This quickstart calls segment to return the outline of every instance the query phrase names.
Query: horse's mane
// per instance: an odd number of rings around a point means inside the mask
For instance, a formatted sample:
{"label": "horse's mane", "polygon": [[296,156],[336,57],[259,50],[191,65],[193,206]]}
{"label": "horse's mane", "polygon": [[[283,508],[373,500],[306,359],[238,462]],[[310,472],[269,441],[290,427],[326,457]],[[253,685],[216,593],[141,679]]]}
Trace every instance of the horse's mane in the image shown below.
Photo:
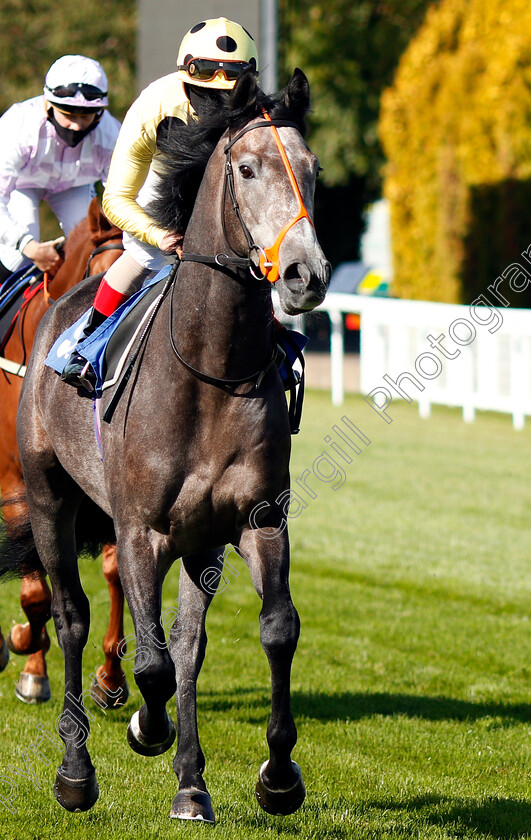
{"label": "horse's mane", "polygon": [[[181,232],[186,229],[207,164],[218,142],[227,129],[237,131],[254,118],[260,116],[264,107],[272,117],[294,121],[304,137],[306,128],[305,121],[305,110],[289,105],[289,98],[286,94],[287,88],[274,95],[267,95],[257,87],[255,83],[242,77],[243,85],[239,82],[232,95],[221,103],[217,101],[213,107],[207,109],[195,120],[186,125],[173,126],[166,134],[158,138],[158,146],[163,155],[163,172],[156,197],[146,210],[161,227]],[[247,83],[246,96],[241,94]]]}

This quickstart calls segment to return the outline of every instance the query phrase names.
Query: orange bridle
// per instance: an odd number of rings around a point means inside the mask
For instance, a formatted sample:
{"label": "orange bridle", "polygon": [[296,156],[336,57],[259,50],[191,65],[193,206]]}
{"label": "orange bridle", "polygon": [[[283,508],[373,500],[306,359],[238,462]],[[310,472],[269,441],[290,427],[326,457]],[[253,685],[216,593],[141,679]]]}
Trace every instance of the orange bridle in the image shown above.
{"label": "orange bridle", "polygon": [[272,122],[269,114],[264,110],[264,119],[271,123],[273,134],[293,191],[297,199],[299,209],[297,215],[286,224],[271,247],[264,249],[260,256],[259,266],[262,272],[272,284],[279,280],[279,269],[280,265],[279,250],[284,239],[289,230],[297,223],[303,219],[307,219],[311,226],[315,227],[313,222],[309,215],[304,203],[297,181],[285,149],[280,138],[278,130]]}
{"label": "orange bridle", "polygon": [[[306,208],[294,173],[285,149],[282,143],[277,126],[298,127],[294,122],[285,120],[272,120],[269,114],[263,109],[264,121],[249,125],[237,134],[225,148],[225,152],[228,156],[226,168],[229,192],[231,196],[234,210],[239,220],[248,243],[249,252],[256,250],[259,254],[259,267],[263,277],[274,283],[278,281],[280,274],[280,248],[288,231],[301,220],[306,219],[314,229],[314,224]],[[233,145],[248,131],[259,127],[270,127],[298,204],[298,213],[283,228],[272,245],[268,249],[255,244],[241,214],[235,194],[230,151]]]}

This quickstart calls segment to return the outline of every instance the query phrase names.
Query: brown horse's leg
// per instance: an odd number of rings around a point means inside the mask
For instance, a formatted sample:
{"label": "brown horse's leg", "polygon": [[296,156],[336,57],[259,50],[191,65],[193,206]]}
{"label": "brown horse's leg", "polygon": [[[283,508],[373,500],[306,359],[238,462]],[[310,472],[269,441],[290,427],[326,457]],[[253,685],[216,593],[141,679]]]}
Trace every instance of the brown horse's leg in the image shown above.
{"label": "brown horse's leg", "polygon": [[300,627],[299,617],[290,596],[288,577],[289,573],[289,546],[285,520],[280,520],[277,528],[268,527],[261,530],[245,530],[238,546],[249,568],[253,584],[263,603],[260,615],[260,630],[261,642],[270,664],[272,690],[271,714],[267,730],[270,758],[261,767],[256,788],[256,795],[261,808],[272,814],[290,814],[300,807],[305,797],[305,787],[299,766],[291,760],[291,752],[297,740],[297,732],[290,708],[290,681],[291,667],[298,640]]}
{"label": "brown horse's leg", "polygon": [[50,642],[45,625],[51,617],[51,593],[44,574],[34,573],[23,578],[21,586],[21,605],[28,619],[28,623],[15,625],[10,632],[7,642],[10,649],[17,654],[29,656],[15,688],[16,696],[24,702],[31,703],[45,702],[50,699],[51,694],[45,659],[50,646]]}
{"label": "brown horse's leg", "polygon": [[[21,606],[28,619],[28,623],[15,625],[11,630],[6,640],[9,648],[13,653],[29,657],[16,685],[15,690],[16,696],[24,702],[31,703],[45,702],[50,699],[50,685],[46,669],[45,656],[49,649],[50,642],[45,626],[50,617],[51,593],[44,573],[36,572],[25,576],[22,580],[20,598]],[[27,508],[24,499],[24,487],[17,483],[15,472],[3,476],[2,490],[4,495],[3,515],[8,535],[16,533],[18,520],[27,516]]]}
{"label": "brown horse's leg", "polygon": [[13,627],[9,635],[8,643],[11,650],[15,653],[21,655],[27,655],[35,653],[45,646],[47,651],[49,647],[49,640],[46,633],[45,624],[51,617],[50,607],[51,601],[51,593],[44,574],[38,573],[33,573],[22,578],[20,600],[22,608],[29,621],[25,624],[18,624]]}
{"label": "brown horse's leg", "polygon": [[179,780],[179,790],[173,800],[170,817],[188,820],[192,819],[213,823],[215,819],[210,797],[202,775],[205,767],[205,758],[200,746],[197,724],[196,703],[196,684],[205,653],[207,639],[205,629],[206,613],[220,579],[223,551],[214,551],[183,558],[180,575],[178,613],[170,633],[170,651],[175,665],[177,684],[178,749],[172,766]]}
{"label": "brown horse's leg", "polygon": [[110,610],[109,625],[103,643],[103,648],[105,655],[105,664],[99,667],[96,673],[96,678],[91,687],[91,695],[98,700],[100,706],[111,709],[121,706],[127,702],[129,691],[125,675],[121,666],[121,659],[118,652],[125,653],[125,648],[123,644],[124,635],[123,620],[124,595],[119,576],[115,546],[108,544],[103,547],[102,558],[103,573],[108,585],[110,598]]}

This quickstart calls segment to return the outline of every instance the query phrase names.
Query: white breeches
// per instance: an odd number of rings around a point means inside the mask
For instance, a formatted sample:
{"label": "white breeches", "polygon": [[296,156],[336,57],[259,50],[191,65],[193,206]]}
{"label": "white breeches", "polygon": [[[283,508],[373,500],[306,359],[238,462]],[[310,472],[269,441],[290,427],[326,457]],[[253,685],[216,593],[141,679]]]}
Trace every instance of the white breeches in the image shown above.
{"label": "white breeches", "polygon": [[[96,193],[93,184],[74,187],[61,192],[49,193],[43,189],[33,188],[12,191],[8,206],[10,215],[21,224],[26,226],[36,241],[40,241],[39,206],[41,201],[46,201],[54,213],[66,237],[74,227],[86,217],[90,202]],[[14,271],[23,265],[31,262],[16,249],[0,244],[0,261],[7,268]]]}

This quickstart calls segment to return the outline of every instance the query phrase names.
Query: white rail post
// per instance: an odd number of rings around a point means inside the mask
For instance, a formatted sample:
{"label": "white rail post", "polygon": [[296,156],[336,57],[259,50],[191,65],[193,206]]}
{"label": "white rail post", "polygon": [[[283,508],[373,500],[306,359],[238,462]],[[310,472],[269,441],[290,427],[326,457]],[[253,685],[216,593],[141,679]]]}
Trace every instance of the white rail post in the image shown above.
{"label": "white rail post", "polygon": [[331,392],[332,404],[338,406],[343,404],[344,400],[344,335],[342,313],[335,309],[329,312],[331,327],[330,346],[331,358],[330,362],[331,366]]}
{"label": "white rail post", "polygon": [[510,387],[511,399],[513,406],[512,416],[514,429],[519,431],[523,429],[525,425],[525,403],[523,390],[526,386],[528,381],[526,374],[528,374],[526,362],[523,350],[523,341],[521,336],[517,335],[511,338],[510,353],[510,371],[511,383]]}

